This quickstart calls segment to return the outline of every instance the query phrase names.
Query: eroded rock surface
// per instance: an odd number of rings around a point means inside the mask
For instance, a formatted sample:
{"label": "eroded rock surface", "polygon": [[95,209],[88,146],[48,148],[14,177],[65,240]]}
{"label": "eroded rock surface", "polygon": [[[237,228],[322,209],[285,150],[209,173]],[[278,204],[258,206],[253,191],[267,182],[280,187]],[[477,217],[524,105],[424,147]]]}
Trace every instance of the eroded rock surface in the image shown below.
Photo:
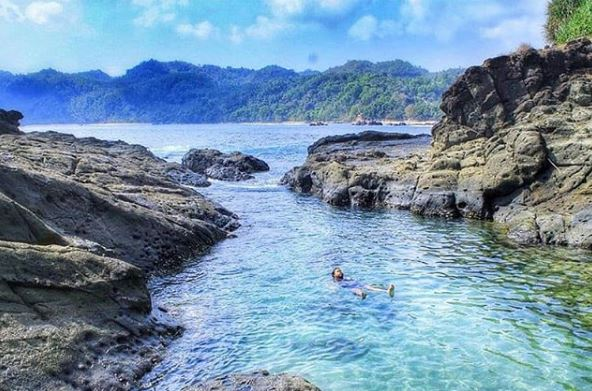
{"label": "eroded rock surface", "polygon": [[205,249],[224,237],[237,226],[236,216],[222,207],[211,202],[198,193],[175,182],[170,172],[187,173],[186,169],[157,158],[144,147],[48,132],[22,135],[3,134],[0,139],[0,389],[20,390],[93,389],[129,389],[157,362],[167,341],[181,331],[156,310],[152,311],[150,298],[145,282],[145,272],[169,266]]}
{"label": "eroded rock surface", "polygon": [[520,243],[568,245],[592,248],[592,184],[590,176],[592,169],[592,43],[585,38],[559,48],[551,48],[539,51],[532,49],[487,60],[482,66],[469,68],[444,95],[441,107],[446,116],[432,129],[432,147],[422,153],[402,151],[398,157],[393,158],[392,147],[375,145],[376,158],[359,159],[357,149],[343,149],[343,143],[333,142],[333,149],[328,153],[313,148],[305,164],[287,175],[284,182],[297,191],[317,194],[332,204],[410,209],[416,213],[429,216],[464,217],[496,220],[508,227],[508,235]]}
{"label": "eroded rock surface", "polygon": [[301,377],[287,374],[272,375],[266,371],[258,371],[250,374],[237,374],[225,376],[209,381],[189,389],[193,391],[241,391],[245,390],[252,391],[320,391],[320,389]]}
{"label": "eroded rock surface", "polygon": [[[308,148],[309,155],[305,165],[293,169],[282,178],[282,183],[299,192],[315,194],[330,204],[337,206],[351,206],[371,208],[378,207],[388,207],[397,202],[391,198],[397,193],[397,189],[406,189],[412,183],[399,183],[393,175],[393,167],[399,164],[407,164],[407,158],[420,159],[421,154],[425,154],[429,148],[431,138],[427,135],[413,136],[408,134],[368,131],[357,134],[349,134],[322,138]],[[414,192],[411,187],[409,197]]]}
{"label": "eroded rock surface", "polygon": [[247,180],[253,178],[253,173],[267,171],[269,170],[269,166],[264,161],[253,156],[237,152],[226,154],[214,149],[192,149],[182,158],[182,166],[187,168],[194,172],[205,175],[211,178],[226,181],[238,181]]}

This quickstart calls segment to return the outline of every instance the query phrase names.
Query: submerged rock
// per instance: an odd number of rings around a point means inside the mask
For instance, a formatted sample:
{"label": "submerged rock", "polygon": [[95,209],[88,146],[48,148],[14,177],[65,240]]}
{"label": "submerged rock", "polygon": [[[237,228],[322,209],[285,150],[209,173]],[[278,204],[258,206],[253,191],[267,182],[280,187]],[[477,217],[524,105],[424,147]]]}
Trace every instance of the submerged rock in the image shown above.
{"label": "submerged rock", "polygon": [[203,383],[189,389],[193,391],[241,391],[245,390],[254,391],[267,391],[271,390],[278,391],[320,391],[320,389],[301,377],[287,374],[272,375],[267,371],[259,371],[249,374],[234,374],[221,377]]}
{"label": "submerged rock", "polygon": [[521,243],[571,245],[592,249],[592,183],[590,179],[592,166],[592,41],[582,38],[563,47],[540,50],[531,49],[485,61],[482,66],[469,68],[444,95],[441,106],[446,116],[432,128],[432,147],[419,153],[400,147],[398,156],[386,142],[374,142],[372,156],[367,146],[353,141],[348,144],[337,140],[320,141],[311,146],[306,163],[287,174],[283,181],[296,191],[316,194],[334,205],[397,208],[409,209],[416,213],[429,216],[462,217],[497,220],[507,226],[509,236]]}
{"label": "submerged rock", "polygon": [[158,360],[167,341],[181,330],[158,314],[152,315],[150,298],[145,281],[145,273],[175,264],[225,238],[238,224],[235,215],[189,188],[180,185],[171,178],[171,166],[140,146],[48,132],[18,135],[8,134],[0,135],[0,363],[0,389],[130,389]]}
{"label": "submerged rock", "polygon": [[192,149],[182,158],[182,166],[211,178],[226,181],[240,181],[253,178],[252,173],[258,172],[269,171],[269,166],[264,161],[253,156],[237,152],[226,154],[214,149]]}

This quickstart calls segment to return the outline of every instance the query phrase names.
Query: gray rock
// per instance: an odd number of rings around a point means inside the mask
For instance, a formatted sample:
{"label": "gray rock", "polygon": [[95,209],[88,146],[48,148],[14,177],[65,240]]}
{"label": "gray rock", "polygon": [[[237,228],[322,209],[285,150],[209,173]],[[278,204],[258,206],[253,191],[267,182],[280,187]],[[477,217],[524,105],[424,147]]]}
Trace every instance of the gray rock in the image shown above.
{"label": "gray rock", "polygon": [[258,371],[250,374],[235,374],[221,377],[203,383],[188,389],[194,391],[287,391],[320,391],[320,389],[301,377],[287,374],[272,375],[267,371]]}
{"label": "gray rock", "polygon": [[[282,182],[298,192],[315,194],[334,205],[409,209],[419,215],[492,219],[507,225],[509,236],[520,243],[567,245],[592,248],[589,208],[592,203],[592,137],[592,81],[588,75],[592,65],[592,41],[581,38],[560,48],[554,47],[538,51],[533,49],[486,60],[482,66],[469,68],[443,96],[441,107],[446,116],[432,128],[432,148],[409,148],[420,140],[416,139],[393,141],[371,134],[338,136],[321,139],[310,147],[306,162],[285,175]],[[370,144],[374,153],[368,153]]]}
{"label": "gray rock", "polygon": [[21,113],[13,110],[7,111],[0,109],[0,135],[5,134],[23,134],[19,129],[20,121],[23,117]]}
{"label": "gray rock", "polygon": [[171,178],[171,169],[187,175],[187,170],[158,159],[144,147],[48,132],[22,135],[0,134],[0,300],[0,389],[20,390],[91,389],[128,390],[159,360],[165,346],[181,330],[157,312],[152,314],[150,297],[145,282],[145,273],[173,265],[208,248],[238,226],[236,216],[218,204],[212,203],[194,190],[181,185]]}
{"label": "gray rock", "polygon": [[175,163],[171,163],[171,167],[167,171],[167,175],[176,182],[183,185],[197,187],[207,187],[211,185],[206,175],[192,171],[182,166]]}
{"label": "gray rock", "polygon": [[79,139],[69,135],[50,132],[28,134],[23,136],[9,135],[0,136],[0,156],[6,156],[0,166],[0,192],[30,211],[63,234],[89,240],[114,251],[114,256],[147,270],[174,264],[205,249],[226,236],[225,228],[236,226],[236,216],[206,199],[194,190],[181,186],[166,174],[171,165],[151,154],[145,147],[118,142],[108,142],[91,138]]}
{"label": "gray rock", "polygon": [[239,181],[253,179],[252,173],[258,172],[269,171],[269,166],[265,162],[252,156],[237,152],[226,154],[214,149],[192,149],[182,158],[182,166],[194,172],[202,174],[214,179],[229,181]]}

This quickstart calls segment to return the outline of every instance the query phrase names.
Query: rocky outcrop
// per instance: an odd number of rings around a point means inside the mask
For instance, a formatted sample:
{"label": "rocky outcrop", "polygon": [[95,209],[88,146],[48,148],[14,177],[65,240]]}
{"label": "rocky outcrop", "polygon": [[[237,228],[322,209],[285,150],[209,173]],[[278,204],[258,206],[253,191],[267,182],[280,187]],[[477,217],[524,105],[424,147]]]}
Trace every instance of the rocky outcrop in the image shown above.
{"label": "rocky outcrop", "polygon": [[[313,150],[303,167],[296,170],[284,181],[297,191],[320,194],[326,200],[337,205],[359,205],[410,209],[421,215],[453,217],[459,216],[499,221],[507,227],[509,237],[521,243],[568,245],[592,248],[592,184],[590,176],[592,169],[592,43],[585,38],[560,48],[556,47],[538,51],[530,49],[488,60],[482,66],[469,68],[444,95],[441,107],[446,116],[432,128],[432,147],[423,153],[404,153],[395,160],[390,156],[376,158],[360,165],[353,151],[344,156],[335,150],[327,156]],[[378,154],[384,151],[376,147]]]}
{"label": "rocky outcrop", "polygon": [[158,361],[164,346],[180,329],[168,322],[162,313],[152,309],[144,273],[172,265],[209,247],[237,227],[236,216],[173,180],[179,174],[190,174],[185,168],[158,159],[144,147],[48,132],[0,136],[0,358],[0,389],[22,390],[87,389],[128,389]]}
{"label": "rocky outcrop", "polygon": [[264,161],[253,156],[237,152],[226,154],[214,149],[192,149],[182,158],[182,166],[189,169],[194,172],[199,173],[211,178],[226,181],[239,181],[253,179],[252,173],[268,171],[269,167]]}
{"label": "rocky outcrop", "polygon": [[392,199],[398,189],[404,189],[412,183],[399,183],[393,175],[393,165],[406,164],[404,159],[414,156],[417,160],[429,147],[431,138],[427,135],[413,136],[408,134],[368,131],[357,134],[349,134],[322,138],[308,148],[309,155],[304,165],[293,169],[284,176],[280,182],[299,192],[315,194],[330,204],[337,206],[352,206],[368,208],[387,207],[396,201]]}
{"label": "rocky outcrop", "polygon": [[0,109],[0,135],[5,134],[19,134],[23,133],[19,130],[20,120],[24,117],[20,112],[12,110],[11,111],[7,111]]}
{"label": "rocky outcrop", "polygon": [[190,389],[194,391],[240,391],[244,390],[255,391],[267,391],[271,390],[278,391],[320,391],[318,388],[306,380],[300,377],[287,374],[272,375],[267,371],[258,371],[250,374],[238,374],[225,376],[208,381]]}

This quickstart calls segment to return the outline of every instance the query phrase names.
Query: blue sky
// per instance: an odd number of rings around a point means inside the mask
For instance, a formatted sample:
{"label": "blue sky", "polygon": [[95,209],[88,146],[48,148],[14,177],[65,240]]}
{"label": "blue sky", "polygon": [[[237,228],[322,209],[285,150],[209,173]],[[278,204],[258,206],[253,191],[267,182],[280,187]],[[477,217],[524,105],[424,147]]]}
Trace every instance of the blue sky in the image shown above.
{"label": "blue sky", "polygon": [[323,70],[351,59],[379,61],[401,58],[433,70],[478,64],[486,58],[508,52],[525,42],[539,48],[545,44],[542,30],[547,0],[35,0],[0,0],[0,37],[3,48],[0,69],[22,73],[49,67],[65,71],[102,69],[111,74],[118,74],[146,59],[183,60],[198,64],[210,64],[256,68],[274,64],[298,70],[311,69]]}

